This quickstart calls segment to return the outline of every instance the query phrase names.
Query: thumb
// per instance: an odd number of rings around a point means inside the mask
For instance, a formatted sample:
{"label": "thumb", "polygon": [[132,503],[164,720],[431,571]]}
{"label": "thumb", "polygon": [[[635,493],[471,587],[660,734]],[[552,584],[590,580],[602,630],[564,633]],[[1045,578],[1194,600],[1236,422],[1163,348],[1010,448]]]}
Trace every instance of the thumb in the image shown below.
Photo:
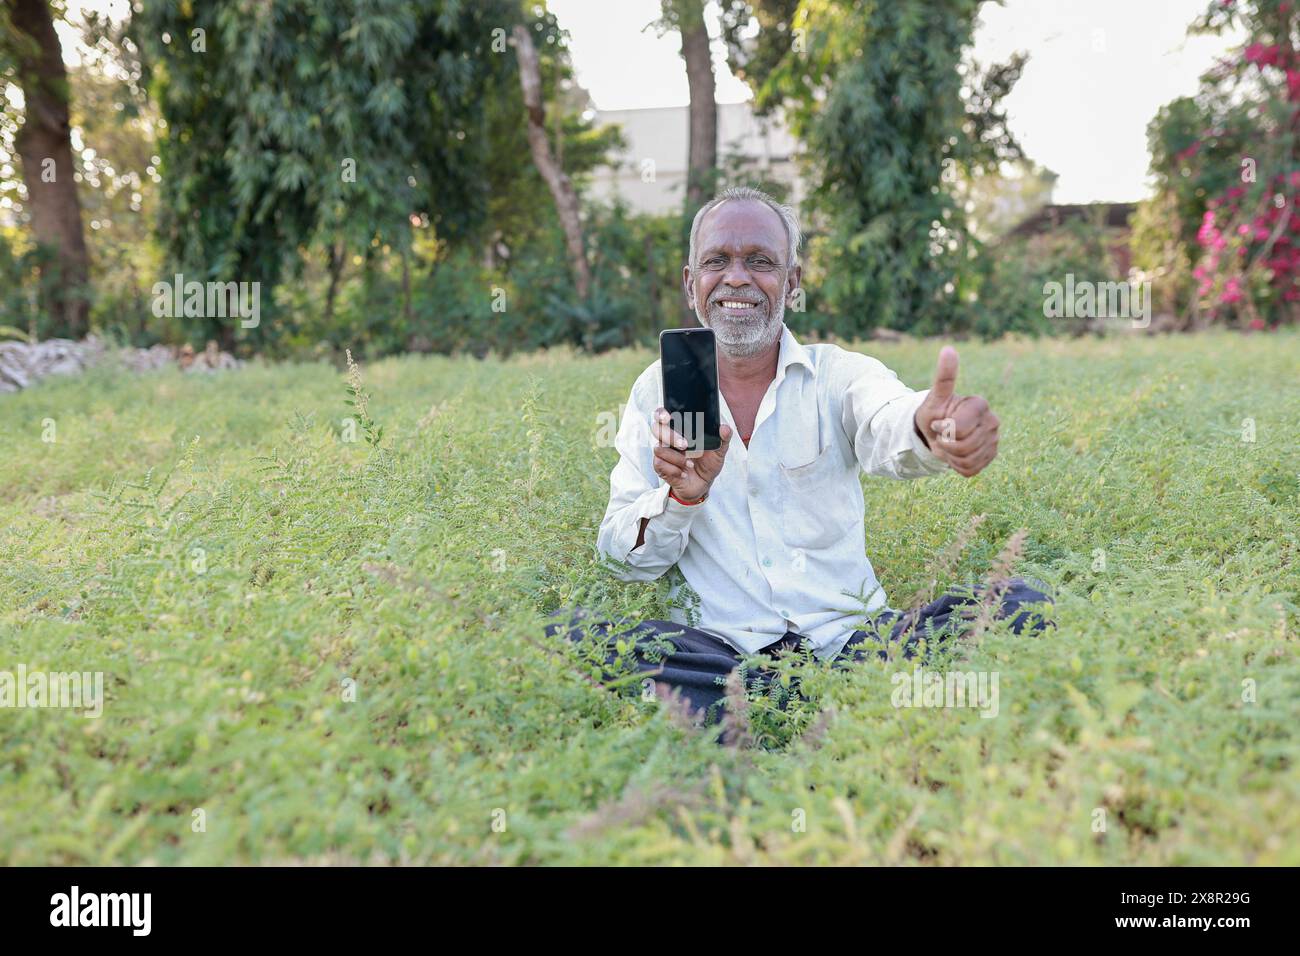
{"label": "thumb", "polygon": [[704,453],[705,460],[712,462],[716,461],[719,468],[726,457],[733,431],[729,425],[722,423],[719,428],[719,432],[721,443],[719,447],[708,451]]}
{"label": "thumb", "polygon": [[946,345],[940,350],[930,397],[938,401],[943,401],[953,396],[959,365],[958,354],[955,348]]}

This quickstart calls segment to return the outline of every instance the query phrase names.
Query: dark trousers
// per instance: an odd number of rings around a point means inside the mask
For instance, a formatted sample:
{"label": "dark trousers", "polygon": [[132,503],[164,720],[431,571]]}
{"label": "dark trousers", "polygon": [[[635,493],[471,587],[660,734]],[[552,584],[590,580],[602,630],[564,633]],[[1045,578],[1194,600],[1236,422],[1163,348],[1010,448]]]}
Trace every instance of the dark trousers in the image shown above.
{"label": "dark trousers", "polygon": [[[617,680],[619,661],[627,661],[654,681],[660,694],[677,690],[693,710],[702,712],[706,723],[716,722],[722,713],[726,677],[742,663],[743,656],[720,639],[704,631],[671,621],[649,620],[626,628],[577,609],[555,612],[562,620],[545,627],[548,637],[562,633],[575,642],[596,641],[605,649],[606,678]],[[928,648],[965,630],[984,588],[979,586],[965,593],[949,592],[911,614],[884,610],[873,618],[871,629],[855,631],[833,663],[838,666],[862,660],[874,652],[883,660],[889,659],[889,644],[897,645],[896,655],[911,660],[922,638]],[[1015,633],[1040,631],[1054,623],[1047,618],[1051,601],[1045,593],[1018,577],[1009,580],[994,616],[999,619],[1011,618],[1011,629]],[[783,637],[756,653],[770,657],[806,648],[806,638],[790,630]],[[748,678],[765,684],[772,674],[761,670]],[[616,647],[622,641],[626,654]]]}

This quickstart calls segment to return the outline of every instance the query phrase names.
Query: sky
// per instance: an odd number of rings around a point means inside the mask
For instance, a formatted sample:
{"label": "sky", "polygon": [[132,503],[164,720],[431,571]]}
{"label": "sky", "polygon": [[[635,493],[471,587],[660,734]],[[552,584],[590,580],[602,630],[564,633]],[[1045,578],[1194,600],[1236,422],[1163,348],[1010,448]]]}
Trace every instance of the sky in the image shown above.
{"label": "sky", "polygon": [[[974,56],[983,64],[1000,61],[1018,49],[1031,56],[1020,81],[1005,101],[1011,129],[1030,159],[1058,173],[1055,202],[1134,201],[1149,194],[1146,127],[1162,104],[1196,91],[1198,76],[1234,45],[1236,37],[1187,37],[1187,26],[1208,7],[1207,0],[1006,0],[1005,5],[984,4],[976,34]],[[653,29],[643,29],[658,16],[660,0],[552,0],[547,4],[570,35],[570,50],[577,78],[601,110],[683,105],[690,100],[676,34],[658,37]],[[748,88],[728,71],[721,39],[714,42],[718,102],[733,103],[750,99]],[[716,12],[710,12],[710,34],[719,35]]]}

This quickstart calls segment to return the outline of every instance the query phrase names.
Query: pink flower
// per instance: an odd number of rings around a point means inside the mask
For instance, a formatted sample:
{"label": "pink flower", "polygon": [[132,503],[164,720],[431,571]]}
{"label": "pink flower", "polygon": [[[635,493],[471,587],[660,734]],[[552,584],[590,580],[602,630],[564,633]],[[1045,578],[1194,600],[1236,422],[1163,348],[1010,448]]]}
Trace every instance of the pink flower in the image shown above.
{"label": "pink flower", "polygon": [[1244,55],[1246,62],[1256,64],[1262,68],[1266,66],[1278,66],[1281,60],[1282,52],[1280,45],[1267,46],[1261,43],[1253,43],[1246,48]]}
{"label": "pink flower", "polygon": [[1259,331],[1264,329],[1265,325],[1262,319],[1258,318],[1250,320],[1249,326],[1252,330]]}
{"label": "pink flower", "polygon": [[1198,242],[1202,245],[1209,245],[1218,234],[1215,228],[1215,215],[1213,211],[1207,211],[1204,215],[1202,224],[1199,229],[1197,235]]}

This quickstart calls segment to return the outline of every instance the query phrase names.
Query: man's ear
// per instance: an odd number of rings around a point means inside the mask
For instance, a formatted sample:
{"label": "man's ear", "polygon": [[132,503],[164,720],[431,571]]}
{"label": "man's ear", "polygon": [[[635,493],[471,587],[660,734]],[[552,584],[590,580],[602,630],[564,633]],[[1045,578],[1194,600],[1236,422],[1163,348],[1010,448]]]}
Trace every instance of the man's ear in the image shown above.
{"label": "man's ear", "polygon": [[687,305],[693,312],[696,307],[691,271],[689,266],[683,266],[683,284]]}
{"label": "man's ear", "polygon": [[802,271],[800,265],[796,264],[787,277],[785,294],[787,298],[799,288],[801,280]]}

